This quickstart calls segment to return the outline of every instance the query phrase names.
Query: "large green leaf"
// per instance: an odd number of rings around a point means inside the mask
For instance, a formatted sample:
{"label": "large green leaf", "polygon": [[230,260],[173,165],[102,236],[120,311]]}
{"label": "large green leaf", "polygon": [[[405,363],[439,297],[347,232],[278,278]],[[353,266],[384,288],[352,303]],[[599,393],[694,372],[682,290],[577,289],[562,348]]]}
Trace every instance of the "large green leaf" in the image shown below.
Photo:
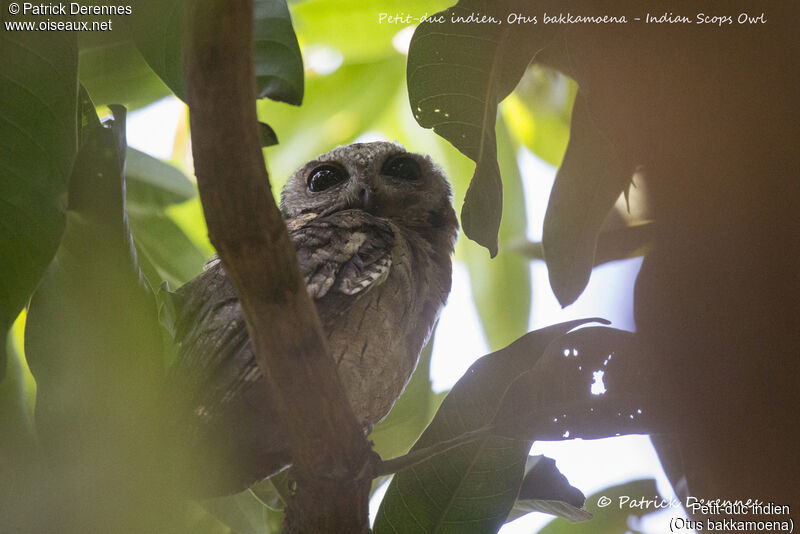
{"label": "large green leaf", "polygon": [[135,13],[128,22],[134,42],[142,56],[150,67],[175,95],[185,100],[185,85],[182,64],[182,36],[183,16],[182,12],[183,0],[147,0],[137,2]]}
{"label": "large green leaf", "polygon": [[[522,479],[530,442],[499,437],[485,437],[429,459],[396,474],[383,500],[375,522],[375,534],[391,532],[414,533],[482,533],[495,532],[505,520],[516,499]],[[552,326],[527,334],[506,348],[478,360],[459,381],[445,399],[432,422],[412,449],[416,451],[492,424],[498,415],[504,392],[519,374],[532,367],[553,340],[587,320],[579,320]]]}
{"label": "large green leaf", "polygon": [[[507,15],[516,5],[509,1],[496,3],[477,0],[461,0],[458,4],[436,15],[445,17],[443,22],[426,21],[417,28],[410,44],[407,72],[410,104],[415,117],[421,126],[433,129],[476,163],[475,172],[461,214],[462,227],[467,236],[489,249],[492,256],[497,255],[497,242],[502,212],[503,193],[495,139],[495,122],[498,104],[515,88],[531,58],[546,44],[550,31],[504,23]],[[493,17],[502,23],[464,23],[453,18],[468,17],[476,12]]]}
{"label": "large green leaf", "polygon": [[36,423],[48,469],[48,485],[32,487],[34,501],[48,503],[48,514],[28,518],[30,531],[84,532],[89,531],[140,532],[169,527],[176,505],[169,490],[175,481],[160,460],[168,445],[157,426],[162,408],[157,405],[162,371],[162,347],[155,302],[137,266],[125,213],[123,168],[125,155],[124,108],[113,108],[115,119],[111,127],[99,125],[95,117],[87,120],[82,146],[72,173],[66,229],[60,247],[31,301],[25,335],[25,352],[37,383]]}
{"label": "large green leaf", "polygon": [[595,260],[595,249],[602,224],[617,199],[632,179],[634,166],[624,161],[614,148],[607,135],[600,131],[591,116],[584,96],[579,92],[574,105],[569,144],[562,164],[556,176],[544,220],[542,244],[552,289],[562,306],[566,306],[574,302],[583,291],[588,283]]}
{"label": "large green leaf", "polygon": [[304,87],[304,74],[303,61],[297,39],[293,29],[291,17],[285,0],[255,0],[254,7],[255,72],[258,97],[271,99],[296,105],[300,105],[303,99]]}
{"label": "large green leaf", "polygon": [[[268,98],[297,105],[302,102],[304,77],[302,57],[285,0],[254,0],[254,60],[257,94],[259,98]],[[130,20],[133,37],[141,53],[149,65],[178,97],[185,99],[185,91],[182,64],[182,0],[170,0],[164,1],[149,0],[137,3],[135,15]]]}
{"label": "large green leaf", "polygon": [[633,333],[605,327],[587,327],[565,335],[553,342],[533,366],[518,374],[502,393],[502,402],[494,421],[495,433],[521,439],[556,440],[568,438],[581,438],[592,439],[630,433],[647,433],[663,431],[657,413],[652,412],[647,396],[653,380],[642,363],[642,353]]}
{"label": "large green leaf", "polygon": [[[5,369],[5,333],[28,299],[57,249],[64,226],[64,214],[69,174],[77,148],[77,41],[74,32],[20,32],[4,31],[0,37],[0,152],[0,232],[0,358],[0,379]],[[7,3],[2,1],[2,9],[5,17]]]}
{"label": "large green leaf", "polygon": [[[81,83],[85,86],[96,105],[123,104],[130,109],[142,107],[170,94],[170,90],[153,71],[144,59],[124,29],[124,20],[119,20],[115,26],[115,30],[110,32],[91,32],[82,34],[80,50],[79,75]],[[90,40],[84,37],[91,34]]]}

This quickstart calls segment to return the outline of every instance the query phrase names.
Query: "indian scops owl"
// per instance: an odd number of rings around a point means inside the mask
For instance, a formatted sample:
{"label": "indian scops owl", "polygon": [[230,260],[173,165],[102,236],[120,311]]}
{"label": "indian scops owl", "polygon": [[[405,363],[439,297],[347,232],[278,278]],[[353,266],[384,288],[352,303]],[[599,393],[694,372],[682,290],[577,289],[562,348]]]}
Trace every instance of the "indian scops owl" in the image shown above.
{"label": "indian scops owl", "polygon": [[[439,168],[428,157],[410,153],[396,143],[376,142],[342,146],[305,164],[289,180],[282,193],[281,207],[310,296],[314,299],[338,373],[357,418],[375,424],[387,414],[407,383],[451,287],[451,259],[458,228],[448,182]],[[205,272],[179,289],[180,309],[176,328],[180,349],[172,375],[192,392],[181,426],[189,426],[184,435],[198,475],[197,492],[209,495],[235,492],[277,471],[291,461],[287,433],[281,428],[278,413],[270,406],[268,384],[257,366],[240,304],[220,261],[209,262]]]}

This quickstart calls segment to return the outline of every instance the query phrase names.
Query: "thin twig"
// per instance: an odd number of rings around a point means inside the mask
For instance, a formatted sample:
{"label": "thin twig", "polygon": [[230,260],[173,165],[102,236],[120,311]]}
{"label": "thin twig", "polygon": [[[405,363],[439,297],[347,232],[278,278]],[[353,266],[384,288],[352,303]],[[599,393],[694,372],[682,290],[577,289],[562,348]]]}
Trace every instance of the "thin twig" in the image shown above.
{"label": "thin twig", "polygon": [[429,447],[409,452],[408,454],[388,460],[383,461],[378,465],[374,475],[376,477],[392,474],[419,464],[433,457],[457,447],[491,435],[493,427],[489,426],[485,426],[478,429],[461,434],[453,438],[438,443]]}

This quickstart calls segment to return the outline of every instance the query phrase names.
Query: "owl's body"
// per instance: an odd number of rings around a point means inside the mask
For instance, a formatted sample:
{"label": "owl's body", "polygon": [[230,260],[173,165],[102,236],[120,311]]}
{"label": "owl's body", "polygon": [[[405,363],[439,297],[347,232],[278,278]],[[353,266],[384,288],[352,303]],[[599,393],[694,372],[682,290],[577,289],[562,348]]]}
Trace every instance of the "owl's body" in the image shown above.
{"label": "owl's body", "polygon": [[[308,290],[314,301],[342,384],[357,418],[375,424],[387,414],[407,383],[449,292],[451,272],[450,259],[458,226],[450,202],[450,187],[431,159],[406,152],[401,146],[389,143],[369,143],[343,146],[306,164],[287,182],[280,204]],[[214,494],[235,492],[277,471],[291,461],[287,433],[282,429],[277,411],[271,406],[269,386],[257,366],[240,305],[220,261],[213,261],[203,274],[177,291],[184,301],[178,321],[179,357],[172,376],[191,390],[189,446],[203,472],[198,481],[199,493]]]}

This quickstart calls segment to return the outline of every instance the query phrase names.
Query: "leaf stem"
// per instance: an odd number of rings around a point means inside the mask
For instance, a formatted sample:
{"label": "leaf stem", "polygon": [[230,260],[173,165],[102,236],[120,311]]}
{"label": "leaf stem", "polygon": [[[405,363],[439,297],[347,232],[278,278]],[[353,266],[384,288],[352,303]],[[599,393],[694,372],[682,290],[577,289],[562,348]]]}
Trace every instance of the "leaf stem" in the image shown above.
{"label": "leaf stem", "polygon": [[379,463],[373,475],[376,477],[389,475],[414,466],[419,464],[435,456],[460,446],[491,435],[493,428],[492,426],[485,426],[475,430],[469,431],[452,438],[418,450],[414,450],[405,455],[388,460],[383,461]]}

